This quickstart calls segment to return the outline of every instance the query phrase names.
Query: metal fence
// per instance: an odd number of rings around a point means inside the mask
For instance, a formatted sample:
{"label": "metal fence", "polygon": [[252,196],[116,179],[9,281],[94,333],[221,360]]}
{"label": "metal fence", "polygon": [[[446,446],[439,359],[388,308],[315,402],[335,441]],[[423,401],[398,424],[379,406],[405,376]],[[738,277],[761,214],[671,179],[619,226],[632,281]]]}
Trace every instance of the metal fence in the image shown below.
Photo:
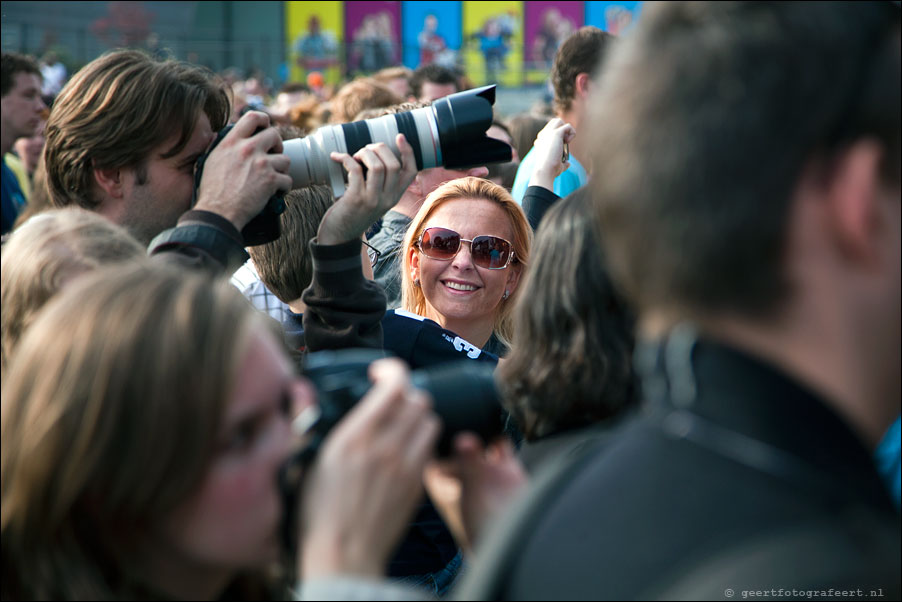
{"label": "metal fence", "polygon": [[[262,70],[272,82],[279,84],[289,79],[296,56],[280,36],[251,36],[231,37],[195,35],[165,35],[154,34],[142,43],[134,45],[159,55],[170,56],[206,66],[218,72],[234,67],[245,74],[255,70]],[[39,57],[49,50],[53,50],[71,73],[114,46],[100,39],[85,27],[44,27],[34,24],[3,21],[0,36],[3,51],[21,52]],[[410,49],[396,44],[390,46],[391,61],[373,61],[361,47],[349,42],[339,45],[337,52],[339,77],[349,77],[365,73],[366,66],[372,69],[399,63],[399,57],[408,56],[405,52]],[[515,87],[545,82],[549,66],[528,64],[512,54],[505,64],[494,68],[495,82]],[[457,51],[457,64],[475,84],[487,83],[490,73],[479,51],[470,44]]]}
{"label": "metal fence", "polygon": [[[237,67],[242,70],[261,69],[275,79],[278,75],[279,66],[286,58],[281,38],[261,36],[226,39],[221,37],[181,36],[158,37],[154,36],[144,43],[132,46],[146,49],[152,53],[164,55],[205,65],[216,71],[221,71],[230,67]],[[41,57],[47,50],[53,50],[67,67],[72,72],[114,47],[98,38],[85,28],[48,28],[26,23],[9,23],[3,22],[1,35],[3,52],[14,51]],[[52,34],[53,44],[47,44],[48,34]]]}

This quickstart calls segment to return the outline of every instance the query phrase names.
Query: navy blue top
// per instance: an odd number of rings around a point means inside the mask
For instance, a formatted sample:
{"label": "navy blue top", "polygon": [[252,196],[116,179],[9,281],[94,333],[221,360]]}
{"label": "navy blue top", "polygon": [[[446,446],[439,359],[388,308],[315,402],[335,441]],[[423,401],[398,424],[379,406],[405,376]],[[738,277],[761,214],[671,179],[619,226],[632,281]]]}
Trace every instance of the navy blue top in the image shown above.
{"label": "navy blue top", "polygon": [[[498,356],[472,344],[432,320],[401,310],[388,310],[381,321],[384,338],[384,349],[392,355],[404,360],[412,370],[467,358],[497,364]],[[286,343],[294,350],[301,352],[306,350],[303,323],[303,315],[288,311],[287,319],[282,322]],[[491,339],[486,348],[492,344]]]}
{"label": "navy blue top", "polygon": [[21,209],[24,207],[26,201],[17,179],[13,171],[7,165],[4,158],[2,161],[2,176],[0,176],[0,180],[2,184],[2,198],[0,198],[0,217],[2,217],[2,229],[0,229],[0,235],[5,234],[11,230]]}
{"label": "navy blue top", "polygon": [[498,364],[498,356],[478,347],[463,339],[453,332],[443,328],[434,321],[403,310],[388,310],[382,320],[385,350],[406,361],[412,369],[416,369],[466,358]]}

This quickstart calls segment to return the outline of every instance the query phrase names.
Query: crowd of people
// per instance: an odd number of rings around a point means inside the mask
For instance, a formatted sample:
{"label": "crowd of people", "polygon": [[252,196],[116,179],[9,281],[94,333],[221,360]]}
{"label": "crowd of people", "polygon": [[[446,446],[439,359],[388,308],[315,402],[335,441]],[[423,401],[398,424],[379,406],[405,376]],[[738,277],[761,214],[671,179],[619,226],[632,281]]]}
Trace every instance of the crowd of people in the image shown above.
{"label": "crowd of people", "polygon": [[[326,182],[295,189],[285,145],[320,128],[420,110],[471,86],[465,75],[435,63],[414,71],[392,66],[334,89],[293,82],[272,98],[259,78],[232,81],[193,64],[130,50],[110,51],[76,72],[51,98],[42,96],[45,75],[34,58],[9,52],[2,55],[2,506],[2,599],[668,599],[900,597],[900,417],[902,345],[902,34],[899,3],[672,2],[646,6],[634,29],[622,39],[588,26],[568,34],[550,55],[554,105],[548,110],[494,118],[487,135],[511,146],[510,162],[421,169],[421,143],[400,133],[328,155],[346,178],[340,195]],[[313,377],[311,362],[338,367],[342,350],[368,349],[367,386],[334,415],[347,376]],[[250,246],[243,233],[280,196],[277,237]],[[476,367],[494,374],[496,399],[472,399],[471,372]],[[433,396],[421,387],[438,368],[452,375]]]}

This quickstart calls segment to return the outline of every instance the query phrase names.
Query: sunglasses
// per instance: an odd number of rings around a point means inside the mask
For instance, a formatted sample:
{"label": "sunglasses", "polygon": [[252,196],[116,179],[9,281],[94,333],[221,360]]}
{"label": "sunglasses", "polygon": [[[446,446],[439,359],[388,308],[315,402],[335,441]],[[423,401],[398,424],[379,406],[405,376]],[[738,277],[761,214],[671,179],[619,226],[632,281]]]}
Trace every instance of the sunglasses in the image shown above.
{"label": "sunglasses", "polygon": [[510,242],[499,237],[486,235],[476,236],[473,240],[463,239],[460,234],[450,229],[438,227],[432,227],[424,230],[416,244],[417,248],[426,256],[432,259],[444,261],[452,260],[460,250],[462,241],[470,244],[470,252],[473,263],[477,266],[488,269],[505,269],[511,262],[515,255]]}

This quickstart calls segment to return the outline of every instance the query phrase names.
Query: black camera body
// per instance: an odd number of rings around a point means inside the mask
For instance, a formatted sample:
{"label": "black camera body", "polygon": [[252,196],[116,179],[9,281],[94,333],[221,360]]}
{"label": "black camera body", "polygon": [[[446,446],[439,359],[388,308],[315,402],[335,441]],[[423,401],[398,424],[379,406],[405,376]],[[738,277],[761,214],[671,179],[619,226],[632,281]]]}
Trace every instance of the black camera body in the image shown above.
{"label": "black camera body", "polygon": [[[281,233],[279,217],[285,210],[284,194],[276,194],[268,200],[262,211],[246,224],[241,233],[245,246],[255,246],[267,243],[278,239]],[[203,173],[206,160],[211,152],[232,129],[234,124],[229,124],[219,131],[216,137],[202,156],[198,159],[195,169],[194,194],[192,205],[196,204],[198,191]]]}
{"label": "black camera body", "polygon": [[[473,431],[487,443],[502,433],[504,413],[494,379],[495,364],[465,360],[460,360],[414,371],[411,375],[412,384],[430,394],[433,400],[433,411],[440,417],[443,427],[436,451],[439,456],[447,456],[451,451],[454,436],[463,431]],[[366,393],[371,386],[367,371],[371,362],[386,357],[382,350],[364,349],[350,349],[338,351],[322,351],[308,355],[305,361],[304,375],[316,386],[319,402],[318,417],[309,428],[310,433],[323,438]]]}
{"label": "black camera body", "polygon": [[[294,424],[310,437],[305,446],[283,465],[279,477],[284,506],[282,545],[290,557],[296,552],[298,498],[305,465],[311,463],[327,435],[367,392],[371,386],[368,375],[368,367],[373,361],[387,357],[383,351],[372,349],[349,349],[337,351],[323,351],[309,354],[305,361],[304,375],[315,385],[318,397],[318,408],[312,410],[313,418],[306,418],[303,413]],[[451,454],[454,436],[463,431],[474,432],[487,443],[501,435],[504,428],[504,415],[494,377],[495,364],[470,360],[462,360],[413,371],[411,377],[414,385],[430,393],[433,399],[433,410],[441,419],[443,427],[436,451],[439,457]]]}

